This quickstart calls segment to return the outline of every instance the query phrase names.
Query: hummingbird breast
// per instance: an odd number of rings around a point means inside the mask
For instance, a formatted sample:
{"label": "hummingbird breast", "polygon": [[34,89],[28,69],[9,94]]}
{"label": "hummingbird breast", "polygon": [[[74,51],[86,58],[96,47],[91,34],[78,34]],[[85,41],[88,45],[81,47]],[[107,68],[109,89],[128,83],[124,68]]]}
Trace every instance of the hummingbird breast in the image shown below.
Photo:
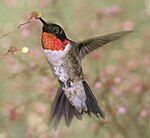
{"label": "hummingbird breast", "polygon": [[74,82],[75,81],[81,80],[83,77],[82,69],[81,66],[80,59],[76,53],[74,48],[69,42],[63,51],[62,50],[58,51],[44,50],[45,55],[50,65],[55,76],[66,85],[67,81],[70,80]]}

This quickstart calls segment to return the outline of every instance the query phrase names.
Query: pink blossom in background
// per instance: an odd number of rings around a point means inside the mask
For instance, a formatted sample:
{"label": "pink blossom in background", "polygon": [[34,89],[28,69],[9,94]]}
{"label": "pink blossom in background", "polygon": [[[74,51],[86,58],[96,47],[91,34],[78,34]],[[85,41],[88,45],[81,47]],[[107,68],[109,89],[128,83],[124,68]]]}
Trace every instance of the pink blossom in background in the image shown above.
{"label": "pink blossom in background", "polygon": [[99,76],[100,80],[105,82],[106,81],[108,77],[108,73],[106,69],[102,69],[100,72]]}
{"label": "pink blossom in background", "polygon": [[43,103],[41,102],[37,102],[35,105],[35,110],[37,114],[41,116],[46,114],[47,110],[47,106]]}
{"label": "pink blossom in background", "polygon": [[123,92],[124,91],[114,86],[111,87],[111,92],[118,96],[121,96]]}
{"label": "pink blossom in background", "polygon": [[126,107],[123,106],[119,106],[121,107],[118,107],[117,112],[119,114],[125,114],[127,111]]}
{"label": "pink blossom in background", "polygon": [[140,113],[140,117],[145,118],[149,116],[150,116],[150,109],[143,109]]}
{"label": "pink blossom in background", "polygon": [[98,80],[95,84],[95,89],[99,91],[102,87],[102,85]]}
{"label": "pink blossom in background", "polygon": [[102,57],[101,56],[99,52],[96,52],[92,53],[92,57],[94,60],[98,60]]}
{"label": "pink blossom in background", "polygon": [[106,87],[110,89],[114,86],[114,81],[110,79],[106,81]]}
{"label": "pink blossom in background", "polygon": [[54,87],[50,87],[49,90],[49,94],[51,95],[55,93],[56,93],[56,89]]}
{"label": "pink blossom in background", "polygon": [[124,80],[123,79],[121,76],[117,76],[114,80],[115,83],[120,83]]}
{"label": "pink blossom in background", "polygon": [[121,7],[117,5],[114,5],[106,7],[103,9],[103,13],[107,16],[111,16],[120,14],[122,11]]}
{"label": "pink blossom in background", "polygon": [[144,85],[141,83],[137,83],[133,85],[133,92],[138,93],[139,93],[143,92],[144,88]]}
{"label": "pink blossom in background", "polygon": [[1,108],[2,113],[5,115],[9,115],[9,111],[13,108],[13,105],[10,103],[6,102]]}
{"label": "pink blossom in background", "polygon": [[24,28],[25,29],[22,29],[21,33],[24,38],[26,38],[30,36],[30,31],[28,29]]}
{"label": "pink blossom in background", "polygon": [[13,66],[14,65],[16,64],[14,58],[10,56],[8,56],[7,61],[8,64]]}
{"label": "pink blossom in background", "polygon": [[132,90],[132,92],[136,93],[137,94],[145,92],[147,89],[147,85],[137,76],[133,76],[130,80],[130,86]]}
{"label": "pink blossom in background", "polygon": [[1,106],[1,111],[3,111],[3,114],[8,117],[9,120],[12,121],[16,120],[17,118],[17,112],[12,108],[14,107],[13,104],[9,103],[5,104],[2,108]]}
{"label": "pink blossom in background", "polygon": [[122,26],[124,30],[133,30],[134,28],[134,23],[132,21],[128,20],[129,21],[125,21],[122,25]]}
{"label": "pink blossom in background", "polygon": [[9,120],[11,121],[15,121],[17,118],[17,112],[14,110],[9,110]]}
{"label": "pink blossom in background", "polygon": [[92,123],[90,126],[90,131],[94,133],[96,132],[98,125],[97,123]]}

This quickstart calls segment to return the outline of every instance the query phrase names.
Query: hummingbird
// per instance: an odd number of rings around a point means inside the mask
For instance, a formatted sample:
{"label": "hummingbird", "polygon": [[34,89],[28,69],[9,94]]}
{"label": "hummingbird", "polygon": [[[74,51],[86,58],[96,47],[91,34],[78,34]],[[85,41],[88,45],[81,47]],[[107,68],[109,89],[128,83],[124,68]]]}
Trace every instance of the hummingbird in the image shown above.
{"label": "hummingbird", "polygon": [[59,84],[59,88],[58,89],[52,105],[51,107],[51,111],[50,115],[51,121],[56,129],[57,129],[61,119],[64,117],[67,126],[69,127],[74,116],[75,117],[80,120],[82,119],[82,115],[86,113],[90,116],[93,114],[104,119],[105,119],[105,114],[95,97],[91,89],[85,80],[81,64],[82,59],[88,54],[93,51],[112,41],[116,40],[133,31],[123,31],[112,33],[106,35],[93,37],[79,42],[76,42],[68,38],[65,33],[63,28],[59,25],[51,22],[47,22],[40,17],[37,18],[43,23],[42,31],[41,40],[44,53],[52,71]]}

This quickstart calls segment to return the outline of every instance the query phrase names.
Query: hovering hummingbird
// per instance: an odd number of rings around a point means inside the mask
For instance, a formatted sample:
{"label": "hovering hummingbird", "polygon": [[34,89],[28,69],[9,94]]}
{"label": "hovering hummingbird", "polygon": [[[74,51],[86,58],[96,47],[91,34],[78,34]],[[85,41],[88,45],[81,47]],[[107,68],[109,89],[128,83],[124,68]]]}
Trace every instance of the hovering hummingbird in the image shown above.
{"label": "hovering hummingbird", "polygon": [[55,128],[57,128],[60,121],[63,116],[64,116],[67,126],[69,127],[74,116],[78,119],[82,120],[82,113],[86,113],[89,115],[94,114],[98,117],[105,118],[105,114],[102,109],[99,105],[94,95],[85,80],[81,64],[81,60],[89,53],[98,48],[110,42],[118,39],[133,31],[124,31],[112,33],[107,35],[94,37],[80,42],[75,42],[69,39],[66,35],[62,27],[56,24],[52,23],[47,23],[40,17],[37,18],[43,23],[42,34],[42,46],[44,50],[44,53],[50,66],[52,71],[57,79],[59,83],[59,87],[55,98],[51,108],[51,118]]}

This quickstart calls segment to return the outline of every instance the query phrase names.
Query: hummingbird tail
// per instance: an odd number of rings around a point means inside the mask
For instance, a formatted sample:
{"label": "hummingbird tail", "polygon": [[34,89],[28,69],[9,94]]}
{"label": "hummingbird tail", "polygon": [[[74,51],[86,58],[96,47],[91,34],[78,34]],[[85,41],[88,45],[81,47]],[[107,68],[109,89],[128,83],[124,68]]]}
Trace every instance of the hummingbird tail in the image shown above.
{"label": "hummingbird tail", "polygon": [[52,124],[53,124],[55,129],[57,129],[61,119],[64,116],[66,124],[69,127],[74,116],[76,116],[76,118],[80,120],[82,119],[82,114],[85,113],[89,113],[87,114],[91,116],[91,113],[97,115],[95,116],[105,118],[105,115],[103,111],[99,105],[95,97],[87,83],[84,81],[82,82],[85,92],[86,96],[86,100],[85,103],[87,108],[86,112],[85,110],[82,110],[82,112],[80,112],[73,106],[71,104],[65,94],[64,91],[63,87],[60,84],[60,87],[59,87],[55,98],[51,108],[51,120],[50,120]]}
{"label": "hummingbird tail", "polygon": [[90,116],[91,114],[91,113],[96,115],[98,117],[103,117],[101,118],[105,119],[105,114],[99,105],[93,93],[88,85],[85,81],[83,81],[83,85],[85,90],[86,96],[86,101],[87,111],[86,111]]}
{"label": "hummingbird tail", "polygon": [[59,124],[62,117],[64,116],[66,123],[67,126],[69,127],[74,116],[76,116],[80,121],[82,118],[81,112],[80,114],[77,110],[76,110],[74,106],[71,105],[67,97],[65,96],[64,91],[61,85],[58,90],[55,98],[51,108],[51,123],[53,123],[55,129],[57,129]]}

